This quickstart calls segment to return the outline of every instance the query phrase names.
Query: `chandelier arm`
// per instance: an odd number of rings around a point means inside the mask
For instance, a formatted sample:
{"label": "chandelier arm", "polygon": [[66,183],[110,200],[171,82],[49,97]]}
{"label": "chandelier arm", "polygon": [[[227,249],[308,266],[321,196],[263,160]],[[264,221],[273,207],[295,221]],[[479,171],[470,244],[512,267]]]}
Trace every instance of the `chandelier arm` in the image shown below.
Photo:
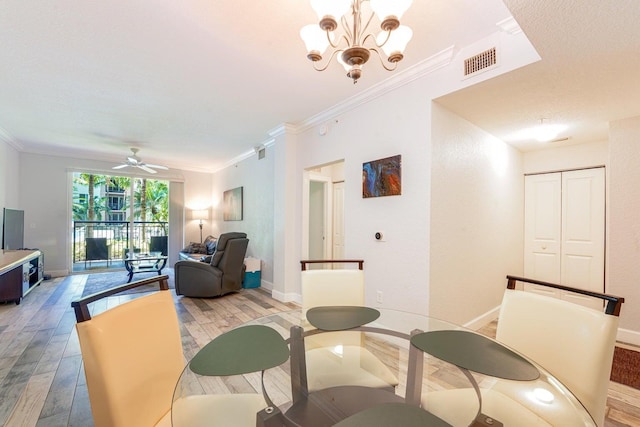
{"label": "chandelier arm", "polygon": [[[366,46],[365,45],[368,39],[373,39],[373,45],[374,45],[378,48],[382,47],[385,44],[383,43],[382,45],[378,45],[375,39],[376,36],[374,34],[370,33],[366,35],[362,42],[362,46]],[[386,44],[386,39],[385,42]]]}
{"label": "chandelier arm", "polygon": [[341,22],[343,29],[344,33],[342,37],[347,41],[347,46],[351,46],[351,44],[350,40],[355,40],[354,34],[352,33],[351,28],[345,17],[347,15],[343,15],[341,18]]}
{"label": "chandelier arm", "polygon": [[318,67],[316,66],[317,62],[313,62],[313,68],[317,71],[322,71],[326,70],[331,63],[333,59],[338,53],[343,52],[342,48],[339,50],[334,50],[329,58],[326,62],[322,67]]}
{"label": "chandelier arm", "polygon": [[382,54],[375,48],[369,48],[369,51],[375,52],[380,60],[380,62],[383,68],[388,71],[394,71],[397,67],[397,62],[391,63],[394,65],[390,66],[387,66],[382,58],[386,58],[386,56]]}
{"label": "chandelier arm", "polygon": [[[340,41],[340,37],[337,42],[337,43],[334,44],[331,39],[330,35],[330,31],[327,30],[326,33],[327,39],[329,44],[332,48],[337,49],[339,45]],[[341,38],[342,38],[345,36],[343,35]]]}
{"label": "chandelier arm", "polygon": [[[379,48],[383,47],[389,40],[390,39],[391,31],[392,30],[387,30],[386,32],[386,36],[383,42],[380,44],[377,43],[377,40],[374,40],[375,45]],[[373,36],[373,34],[370,35]]]}
{"label": "chandelier arm", "polygon": [[[367,30],[374,16],[374,12],[371,12],[369,18],[366,23],[362,28],[360,32],[362,34],[364,34]],[[370,32],[365,38],[365,39],[369,37],[369,36],[373,36],[372,32],[371,34]],[[362,44],[364,44],[364,40],[363,39]]]}
{"label": "chandelier arm", "polygon": [[351,44],[348,37],[344,34],[342,34],[335,45],[332,45],[333,48],[336,49],[338,48],[341,40],[345,40],[343,41],[345,42],[347,47],[351,46]]}

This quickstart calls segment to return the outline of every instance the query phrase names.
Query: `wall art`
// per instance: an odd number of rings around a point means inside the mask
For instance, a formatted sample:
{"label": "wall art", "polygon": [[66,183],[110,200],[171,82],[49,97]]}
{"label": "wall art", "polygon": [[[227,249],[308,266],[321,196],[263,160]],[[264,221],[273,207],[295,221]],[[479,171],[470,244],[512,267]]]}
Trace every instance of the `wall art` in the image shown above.
{"label": "wall art", "polygon": [[223,196],[223,221],[239,221],[243,220],[243,187],[238,187],[230,190],[224,191]]}
{"label": "wall art", "polygon": [[363,198],[377,197],[397,195],[401,195],[401,155],[394,156],[363,163],[362,172]]}

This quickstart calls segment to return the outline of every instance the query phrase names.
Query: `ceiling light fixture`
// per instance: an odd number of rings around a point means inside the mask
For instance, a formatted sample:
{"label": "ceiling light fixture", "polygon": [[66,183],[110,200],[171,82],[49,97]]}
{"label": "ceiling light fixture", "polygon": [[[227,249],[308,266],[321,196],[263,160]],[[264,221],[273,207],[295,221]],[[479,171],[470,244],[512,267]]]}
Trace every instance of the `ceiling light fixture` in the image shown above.
{"label": "ceiling light fixture", "polygon": [[[383,67],[389,71],[395,70],[398,62],[403,59],[405,48],[412,36],[412,30],[408,27],[400,24],[400,18],[410,6],[413,0],[309,0],[319,19],[318,24],[307,25],[301,29],[300,34],[307,48],[307,58],[312,61],[317,71],[325,71],[335,56],[347,72],[347,75],[355,84],[362,75],[362,66],[369,60],[372,51],[377,54]],[[380,22],[380,31],[377,36],[370,32],[370,26],[375,15]],[[326,63],[322,64],[323,54],[329,46],[333,49]],[[384,59],[391,64],[387,65]],[[365,6],[368,2],[369,8]]]}
{"label": "ceiling light fixture", "polygon": [[540,142],[548,142],[556,138],[559,133],[567,127],[559,125],[552,125],[544,122],[545,118],[541,118],[539,125],[531,129],[531,134],[533,138]]}

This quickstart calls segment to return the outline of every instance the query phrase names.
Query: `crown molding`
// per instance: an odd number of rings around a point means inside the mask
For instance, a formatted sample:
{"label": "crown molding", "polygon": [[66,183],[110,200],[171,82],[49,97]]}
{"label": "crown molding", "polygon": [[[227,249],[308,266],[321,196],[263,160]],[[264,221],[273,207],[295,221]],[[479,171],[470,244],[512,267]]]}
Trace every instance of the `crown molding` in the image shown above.
{"label": "crown molding", "polygon": [[358,94],[347,99],[326,110],[303,121],[296,126],[297,130],[293,133],[300,133],[344,113],[354,109],[398,88],[432,73],[437,70],[450,64],[454,58],[457,51],[453,45],[441,51],[407,69],[398,72],[391,77]]}
{"label": "crown molding", "polygon": [[[212,171],[207,171],[210,173],[215,173],[225,169],[234,165],[253,156],[257,155],[257,152],[255,148],[251,148],[253,149],[246,151],[226,162],[222,164],[217,167]],[[267,148],[275,144],[275,135],[279,135],[281,133],[272,134],[273,130],[268,133],[273,136],[274,136],[263,141],[255,146]],[[285,133],[287,128],[293,128],[293,126],[286,124],[283,125],[276,128],[280,132]]]}
{"label": "crown molding", "polygon": [[272,138],[272,145],[275,141],[275,138],[287,134],[296,134],[300,132],[300,126],[295,124],[288,123],[284,123],[269,131],[268,133]]}
{"label": "crown molding", "polygon": [[20,152],[24,151],[24,147],[9,134],[4,128],[0,127],[0,140]]}
{"label": "crown molding", "polygon": [[513,17],[510,17],[496,23],[496,25],[503,31],[511,35],[515,35],[523,32],[522,30],[517,22]]}

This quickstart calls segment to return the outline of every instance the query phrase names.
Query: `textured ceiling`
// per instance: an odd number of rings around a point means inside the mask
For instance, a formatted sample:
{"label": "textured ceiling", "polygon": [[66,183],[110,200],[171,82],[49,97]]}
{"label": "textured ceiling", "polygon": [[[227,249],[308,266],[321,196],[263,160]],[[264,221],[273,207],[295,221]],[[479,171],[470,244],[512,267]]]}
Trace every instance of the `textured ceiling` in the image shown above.
{"label": "textured ceiling", "polygon": [[444,97],[438,100],[443,105],[496,136],[524,151],[548,147],[549,143],[543,144],[529,140],[519,140],[513,137],[519,130],[538,123],[542,117],[548,122],[566,125],[566,129],[557,138],[570,138],[564,144],[607,140],[609,121],[640,115],[640,40],[640,0],[573,0],[551,1],[504,0],[512,14],[541,57],[540,61]]}
{"label": "textured ceiling", "polygon": [[[360,83],[352,85],[337,65],[320,74],[312,70],[298,35],[299,27],[315,20],[307,0],[273,0],[258,9],[255,0],[184,0],[180,2],[159,2],[155,0],[112,0],[105,2],[3,0],[0,4],[0,137],[23,151],[122,161],[132,146],[141,148],[140,155],[145,161],[188,170],[214,170],[268,139],[269,131],[283,123],[299,123],[359,93],[391,76],[375,64],[367,65]],[[529,142],[509,141],[509,134],[542,118],[569,123],[569,144],[606,138],[607,121],[640,114],[640,51],[640,33],[635,26],[640,17],[639,0],[505,0],[415,0],[404,20],[415,32],[400,68],[405,69],[452,45],[465,46],[495,31],[495,23],[513,15],[542,58],[539,62],[439,99],[443,105],[492,133],[524,149],[538,148]]]}

